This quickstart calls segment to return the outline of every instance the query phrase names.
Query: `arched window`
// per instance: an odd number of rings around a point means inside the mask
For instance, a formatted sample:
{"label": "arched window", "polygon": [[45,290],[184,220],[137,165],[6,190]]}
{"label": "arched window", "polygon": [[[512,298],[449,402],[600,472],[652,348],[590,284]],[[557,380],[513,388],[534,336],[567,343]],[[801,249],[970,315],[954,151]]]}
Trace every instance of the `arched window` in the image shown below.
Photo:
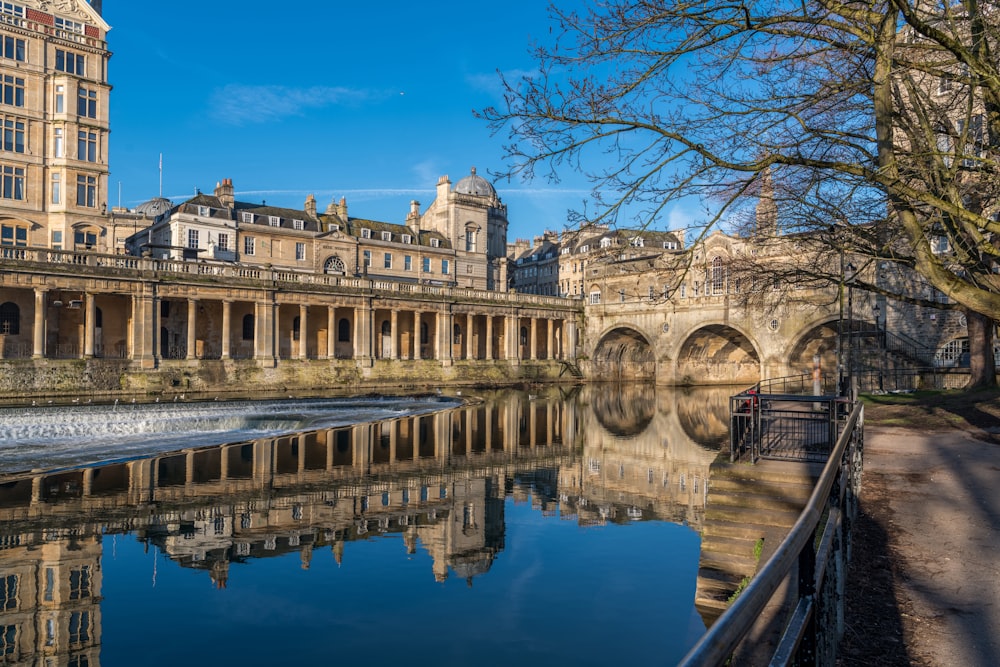
{"label": "arched window", "polygon": [[383,336],[387,336],[391,335],[391,322],[388,320],[384,320],[381,325],[381,332]]}
{"label": "arched window", "polygon": [[712,260],[712,292],[715,294],[723,294],[725,285],[726,275],[726,269],[722,258],[718,256]]}
{"label": "arched window", "polygon": [[252,314],[248,314],[243,317],[242,324],[242,340],[254,340],[254,317]]}
{"label": "arched window", "polygon": [[520,344],[525,346],[528,342],[528,329],[525,327],[520,327]]}
{"label": "arched window", "polygon": [[350,334],[351,330],[350,321],[346,318],[340,318],[338,325],[338,341],[343,342],[350,342],[351,338]]}
{"label": "arched window", "polygon": [[341,275],[345,275],[345,265],[342,259],[338,256],[332,256],[325,261],[324,268],[324,273],[328,274]]}
{"label": "arched window", "polygon": [[19,335],[19,323],[20,317],[19,308],[14,302],[5,302],[0,307],[0,334],[11,335]]}

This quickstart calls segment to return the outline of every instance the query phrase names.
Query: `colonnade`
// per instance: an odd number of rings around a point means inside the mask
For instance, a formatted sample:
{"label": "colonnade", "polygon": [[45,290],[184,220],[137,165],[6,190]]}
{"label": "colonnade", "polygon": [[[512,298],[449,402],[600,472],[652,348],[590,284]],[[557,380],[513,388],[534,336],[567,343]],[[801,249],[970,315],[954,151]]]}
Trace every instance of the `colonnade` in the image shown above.
{"label": "colonnade", "polygon": [[152,369],[163,359],[253,359],[266,366],[283,360],[350,359],[371,363],[377,360],[500,361],[574,359],[577,345],[576,308],[549,309],[527,303],[522,305],[424,301],[363,295],[320,295],[269,290],[232,289],[210,290],[142,282],[126,292],[87,288],[61,289],[34,287],[32,299],[27,290],[4,290],[5,308],[16,315],[15,325],[0,333],[0,356],[44,358],[122,358]]}

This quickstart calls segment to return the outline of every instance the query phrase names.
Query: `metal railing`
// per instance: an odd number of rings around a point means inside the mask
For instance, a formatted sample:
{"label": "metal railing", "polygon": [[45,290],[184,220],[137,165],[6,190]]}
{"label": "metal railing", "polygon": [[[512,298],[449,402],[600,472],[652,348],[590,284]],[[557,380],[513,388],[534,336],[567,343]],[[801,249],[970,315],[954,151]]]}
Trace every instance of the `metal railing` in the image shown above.
{"label": "metal railing", "polygon": [[806,507],[788,535],[750,583],[680,663],[684,667],[724,665],[765,612],[765,608],[788,577],[798,580],[794,609],[770,664],[780,666],[791,664],[833,665],[843,629],[843,612],[845,581],[850,552],[852,526],[857,516],[863,459],[863,404],[855,402]]}

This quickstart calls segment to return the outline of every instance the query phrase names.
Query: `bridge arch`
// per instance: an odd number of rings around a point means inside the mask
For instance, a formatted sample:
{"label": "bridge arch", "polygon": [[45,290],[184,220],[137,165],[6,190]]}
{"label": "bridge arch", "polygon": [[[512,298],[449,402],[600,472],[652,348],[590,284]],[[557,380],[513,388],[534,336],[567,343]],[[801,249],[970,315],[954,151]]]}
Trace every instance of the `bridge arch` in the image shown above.
{"label": "bridge arch", "polygon": [[620,325],[612,328],[601,335],[595,348],[592,358],[592,363],[594,378],[602,380],[653,380],[656,375],[656,362],[654,349],[647,336],[631,326]]}
{"label": "bridge arch", "polygon": [[731,384],[755,384],[761,377],[761,357],[757,346],[747,334],[729,324],[703,324],[685,336],[676,357],[676,377],[679,385]]}

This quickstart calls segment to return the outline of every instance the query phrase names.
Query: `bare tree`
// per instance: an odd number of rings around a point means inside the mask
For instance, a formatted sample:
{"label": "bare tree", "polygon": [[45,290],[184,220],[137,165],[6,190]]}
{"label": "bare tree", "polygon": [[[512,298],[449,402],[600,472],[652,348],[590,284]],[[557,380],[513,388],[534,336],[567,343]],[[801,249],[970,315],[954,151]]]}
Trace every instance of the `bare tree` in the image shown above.
{"label": "bare tree", "polygon": [[613,221],[628,209],[649,222],[676,199],[693,195],[715,203],[707,226],[732,216],[772,173],[784,231],[815,235],[840,222],[845,230],[829,246],[912,267],[969,314],[973,385],[995,385],[992,336],[1000,311],[1000,223],[996,222],[1000,189],[1000,69],[996,54],[1000,32],[1000,8],[975,0],[938,3],[927,0],[740,0],[603,0],[580,12],[551,7],[556,29],[551,43],[536,47],[538,74],[506,82],[506,106],[481,112],[495,130],[509,131],[510,176],[555,176],[561,168],[581,169],[599,192],[600,217]]}

